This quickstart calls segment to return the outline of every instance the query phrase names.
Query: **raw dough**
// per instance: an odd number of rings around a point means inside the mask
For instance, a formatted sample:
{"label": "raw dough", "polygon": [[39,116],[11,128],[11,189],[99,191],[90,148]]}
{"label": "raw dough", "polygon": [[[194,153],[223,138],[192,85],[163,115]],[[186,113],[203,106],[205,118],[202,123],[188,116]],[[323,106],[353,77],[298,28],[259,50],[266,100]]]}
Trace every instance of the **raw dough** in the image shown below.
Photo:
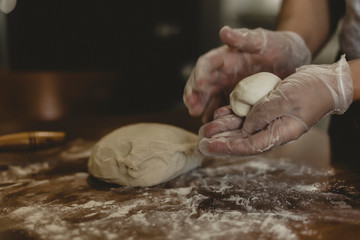
{"label": "raw dough", "polygon": [[253,105],[257,103],[260,99],[269,94],[271,90],[273,90],[276,86],[281,80],[280,78],[273,74],[268,72],[262,72],[250,76],[240,81],[236,86],[230,95],[230,104],[234,113],[239,116],[243,117],[247,115]]}
{"label": "raw dough", "polygon": [[112,132],[101,139],[93,148],[88,164],[88,168],[91,175],[106,182],[115,183],[125,186],[152,186],[169,180],[183,173],[201,165],[203,157],[197,150],[198,136],[195,134],[174,126],[156,123],[139,123],[122,127]]}

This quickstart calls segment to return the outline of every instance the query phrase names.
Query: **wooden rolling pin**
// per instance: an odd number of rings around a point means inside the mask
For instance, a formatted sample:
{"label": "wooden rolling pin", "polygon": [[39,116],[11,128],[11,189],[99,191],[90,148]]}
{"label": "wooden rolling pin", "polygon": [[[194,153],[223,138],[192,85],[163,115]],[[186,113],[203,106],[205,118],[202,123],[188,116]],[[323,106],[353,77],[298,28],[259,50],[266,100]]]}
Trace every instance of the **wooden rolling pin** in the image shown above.
{"label": "wooden rolling pin", "polygon": [[64,132],[44,131],[36,131],[32,132],[23,132],[11,134],[0,136],[0,150],[4,151],[9,150],[34,150],[46,148],[58,145],[64,142],[66,134]]}

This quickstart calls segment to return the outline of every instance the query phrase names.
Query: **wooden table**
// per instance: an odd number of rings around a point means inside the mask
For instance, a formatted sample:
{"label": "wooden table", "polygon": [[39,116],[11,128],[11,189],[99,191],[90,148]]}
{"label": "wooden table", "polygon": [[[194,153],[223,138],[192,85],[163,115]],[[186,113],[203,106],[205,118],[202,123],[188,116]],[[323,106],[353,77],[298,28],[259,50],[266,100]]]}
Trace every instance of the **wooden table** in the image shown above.
{"label": "wooden table", "polygon": [[102,136],[114,129],[127,124],[138,122],[160,122],[173,124],[192,131],[197,131],[201,121],[189,117],[183,108],[166,113],[65,120],[60,122],[36,123],[24,123],[19,122],[3,123],[0,127],[1,133],[23,130],[62,130],[68,133],[68,142],[62,146],[37,152],[0,152],[0,239],[185,239],[360,239],[360,173],[353,169],[331,166],[328,135],[316,129],[311,130],[297,141],[281,147],[271,152],[256,156],[243,158],[207,158],[203,166],[166,183],[150,188],[129,188],[103,183],[89,176],[86,165],[89,153],[94,143]]}

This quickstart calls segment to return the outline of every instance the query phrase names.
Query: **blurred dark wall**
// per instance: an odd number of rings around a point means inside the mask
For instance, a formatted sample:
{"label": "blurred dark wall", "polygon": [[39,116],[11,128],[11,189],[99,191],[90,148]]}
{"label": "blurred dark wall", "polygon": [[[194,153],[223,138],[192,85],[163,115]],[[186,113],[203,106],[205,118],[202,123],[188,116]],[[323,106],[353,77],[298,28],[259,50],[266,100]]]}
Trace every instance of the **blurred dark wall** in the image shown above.
{"label": "blurred dark wall", "polygon": [[112,88],[109,92],[112,96],[109,104],[113,104],[120,113],[161,110],[172,106],[181,101],[183,88],[185,84],[184,67],[188,64],[195,61],[204,49],[201,46],[201,26],[204,22],[201,6],[204,1],[188,0],[157,0],[153,1],[145,0],[130,1],[110,0],[99,1],[91,0],[27,0],[18,2],[15,10],[7,16],[9,64],[12,71],[25,71],[114,72],[118,75],[115,86],[111,84]]}

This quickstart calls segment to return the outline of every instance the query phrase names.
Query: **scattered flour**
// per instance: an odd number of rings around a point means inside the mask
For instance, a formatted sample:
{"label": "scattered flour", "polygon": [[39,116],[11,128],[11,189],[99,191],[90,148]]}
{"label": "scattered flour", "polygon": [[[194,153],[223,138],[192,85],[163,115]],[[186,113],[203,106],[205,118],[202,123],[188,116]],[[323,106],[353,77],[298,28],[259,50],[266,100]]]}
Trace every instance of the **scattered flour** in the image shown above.
{"label": "scattered flour", "polygon": [[299,191],[303,191],[307,192],[305,191],[311,192],[315,192],[320,190],[319,184],[314,183],[316,184],[306,185],[296,185],[294,188]]}
{"label": "scattered flour", "polygon": [[[38,235],[43,239],[54,239],[58,240],[71,239],[83,240],[88,239],[162,239],[263,239],[294,240],[313,237],[319,233],[312,228],[317,219],[341,222],[345,221],[360,225],[360,210],[353,209],[360,201],[352,203],[346,195],[326,191],[332,171],[324,172],[294,163],[286,159],[275,159],[257,158],[250,161],[234,161],[225,166],[202,168],[191,172],[163,185],[150,188],[131,188],[115,187],[107,191],[101,191],[96,195],[88,196],[86,192],[79,193],[76,203],[61,203],[57,201],[33,201],[29,206],[7,209],[9,218],[16,221],[20,227]],[[88,173],[78,173],[68,176],[64,176],[56,180],[72,182],[79,179],[86,181]],[[53,183],[49,180],[30,183],[27,187],[42,187]],[[358,194],[356,189],[351,189],[352,194]],[[37,195],[28,195],[29,201]],[[322,212],[321,217],[318,213],[320,208]],[[343,212],[345,217],[340,217]]]}
{"label": "scattered flour", "polygon": [[36,163],[24,166],[9,166],[9,169],[12,174],[20,178],[21,177],[29,176],[29,175],[38,173],[41,171],[48,170],[49,168],[49,163],[47,162],[38,162],[40,163]]}

